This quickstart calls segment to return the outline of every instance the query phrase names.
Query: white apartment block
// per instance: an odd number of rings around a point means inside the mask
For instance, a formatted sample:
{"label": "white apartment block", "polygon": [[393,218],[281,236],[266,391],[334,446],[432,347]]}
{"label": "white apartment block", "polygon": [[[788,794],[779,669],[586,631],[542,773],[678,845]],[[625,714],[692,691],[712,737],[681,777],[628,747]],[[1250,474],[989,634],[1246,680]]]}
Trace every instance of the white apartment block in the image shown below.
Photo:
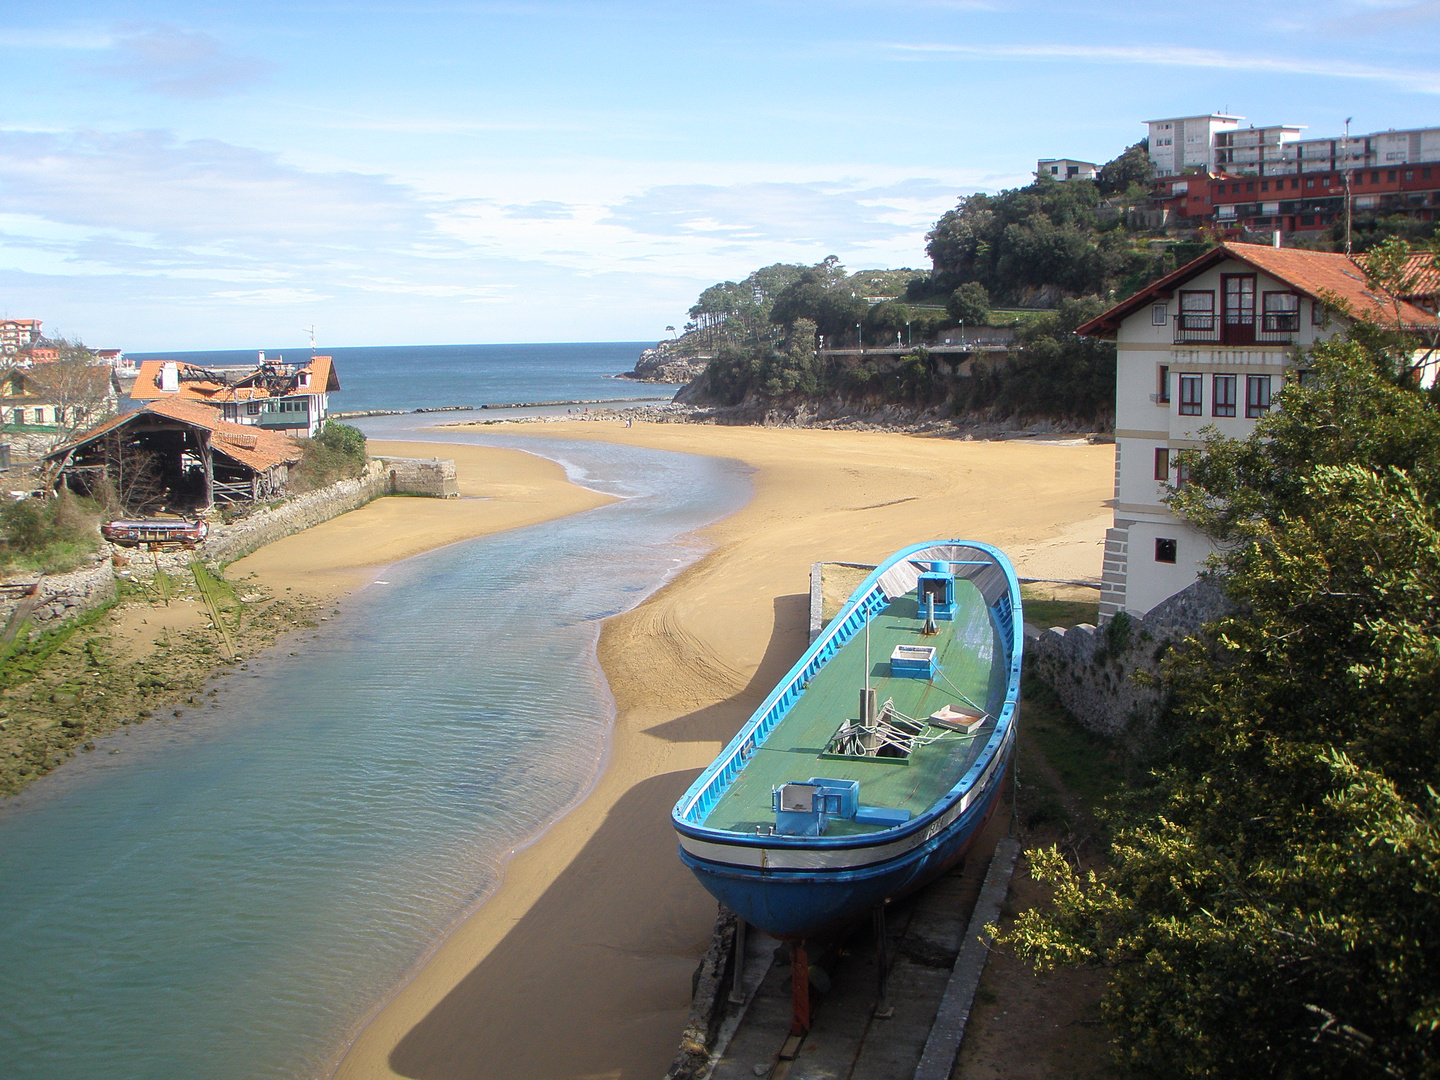
{"label": "white apartment block", "polygon": [[[1362,270],[1345,255],[1226,242],[1077,329],[1080,334],[1115,338],[1117,345],[1115,509],[1113,527],[1107,531],[1100,613],[1103,620],[1122,610],[1139,616],[1195,581],[1213,547],[1208,538],[1179,519],[1163,504],[1171,485],[1184,483],[1176,458],[1180,450],[1200,447],[1200,430],[1209,424],[1228,437],[1248,437],[1287,379],[1296,377],[1300,351],[1343,330],[1348,320],[1326,309],[1321,296],[1337,295],[1381,321],[1392,322],[1396,308],[1366,290]],[[1435,327],[1436,316],[1402,301],[1398,309],[1406,326]]]}
{"label": "white apartment block", "polygon": [[1148,152],[1157,177],[1181,175],[1188,169],[1208,171],[1211,167],[1214,144],[1217,134],[1237,129],[1243,117],[1217,113],[1204,115],[1148,121]]}

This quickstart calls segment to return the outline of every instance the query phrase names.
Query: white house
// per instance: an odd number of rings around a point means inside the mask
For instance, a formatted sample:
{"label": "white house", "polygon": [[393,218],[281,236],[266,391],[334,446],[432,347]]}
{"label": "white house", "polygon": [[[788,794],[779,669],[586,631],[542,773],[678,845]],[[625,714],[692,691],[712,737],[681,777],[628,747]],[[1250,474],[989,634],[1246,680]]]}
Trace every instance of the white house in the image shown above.
{"label": "white house", "polygon": [[1096,163],[1083,161],[1076,159],[1038,159],[1036,175],[1041,178],[1046,177],[1063,181],[1076,179],[1095,180],[1098,175],[1099,167]]}
{"label": "white house", "polygon": [[1398,318],[1407,327],[1436,328],[1437,318],[1413,304],[1367,290],[1363,271],[1346,255],[1225,242],[1077,329],[1083,335],[1114,338],[1117,343],[1115,525],[1107,531],[1100,613],[1103,620],[1122,610],[1139,616],[1195,581],[1204,559],[1215,549],[1207,538],[1174,516],[1163,503],[1168,484],[1184,483],[1175,463],[1178,450],[1200,447],[1199,430],[1209,424],[1226,436],[1248,437],[1287,378],[1296,377],[1300,351],[1343,330],[1349,320],[1326,307],[1324,297],[1340,297],[1356,312],[1388,324]]}

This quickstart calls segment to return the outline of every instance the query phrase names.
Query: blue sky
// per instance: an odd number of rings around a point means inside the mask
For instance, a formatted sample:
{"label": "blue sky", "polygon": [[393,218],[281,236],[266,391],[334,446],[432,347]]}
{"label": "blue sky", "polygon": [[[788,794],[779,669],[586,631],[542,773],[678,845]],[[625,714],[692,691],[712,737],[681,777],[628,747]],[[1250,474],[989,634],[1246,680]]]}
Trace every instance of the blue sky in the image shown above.
{"label": "blue sky", "polygon": [[1400,127],[1440,125],[1440,1],[1345,0],[1267,7],[1241,2],[1060,4],[1025,0],[773,0],[769,2],[77,3],[6,0],[0,26],[12,45],[0,70],[0,311],[103,346],[132,349],[297,347],[313,322],[321,345],[653,339],[681,320],[700,288],[774,261],[814,262],[834,253],[850,268],[924,266],[924,232],[961,194],[1026,183],[1037,156],[1106,160],[1144,135],[1143,120],[1226,108],[1256,123],[1306,124],[1310,135]]}

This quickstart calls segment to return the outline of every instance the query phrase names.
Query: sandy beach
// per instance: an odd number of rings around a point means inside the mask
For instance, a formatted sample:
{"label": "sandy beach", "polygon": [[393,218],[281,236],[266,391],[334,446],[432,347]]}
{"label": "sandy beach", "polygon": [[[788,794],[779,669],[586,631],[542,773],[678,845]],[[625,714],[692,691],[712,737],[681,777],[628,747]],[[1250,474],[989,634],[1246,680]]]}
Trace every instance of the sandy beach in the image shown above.
{"label": "sandy beach", "polygon": [[716,906],[677,860],[668,809],[807,645],[809,566],[817,560],[877,561],[908,542],[957,535],[998,544],[1012,556],[1022,576],[1097,579],[1113,479],[1113,447],[1036,441],[972,442],[877,433],[671,425],[566,422],[486,428],[511,433],[604,440],[735,459],[753,468],[754,499],[739,512],[705,531],[712,551],[639,607],[604,624],[598,652],[616,701],[617,717],[608,759],[586,799],[510,861],[500,888],[466,919],[362,1030],[336,1072],[342,1078],[561,1080],[565,1078],[657,1078],[668,1066],[688,1009],[691,974],[707,942]]}
{"label": "sandy beach", "polygon": [[233,564],[230,574],[237,578],[254,573],[262,584],[278,592],[288,588],[328,598],[362,585],[372,569],[452,543],[573,514],[613,501],[613,497],[571,484],[559,464],[518,450],[489,447],[402,442],[370,441],[368,451],[374,457],[455,458],[460,499],[384,498],[267,546]]}

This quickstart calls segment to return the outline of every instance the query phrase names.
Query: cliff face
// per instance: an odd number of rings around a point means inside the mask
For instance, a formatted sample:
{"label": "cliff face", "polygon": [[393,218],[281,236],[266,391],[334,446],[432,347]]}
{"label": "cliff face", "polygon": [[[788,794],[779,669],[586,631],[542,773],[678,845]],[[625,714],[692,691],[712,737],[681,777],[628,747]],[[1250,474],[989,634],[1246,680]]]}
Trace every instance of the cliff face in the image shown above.
{"label": "cliff face", "polygon": [[634,369],[622,376],[639,381],[676,384],[690,383],[704,372],[710,360],[710,356],[680,355],[673,342],[662,342],[654,348],[643,350]]}

